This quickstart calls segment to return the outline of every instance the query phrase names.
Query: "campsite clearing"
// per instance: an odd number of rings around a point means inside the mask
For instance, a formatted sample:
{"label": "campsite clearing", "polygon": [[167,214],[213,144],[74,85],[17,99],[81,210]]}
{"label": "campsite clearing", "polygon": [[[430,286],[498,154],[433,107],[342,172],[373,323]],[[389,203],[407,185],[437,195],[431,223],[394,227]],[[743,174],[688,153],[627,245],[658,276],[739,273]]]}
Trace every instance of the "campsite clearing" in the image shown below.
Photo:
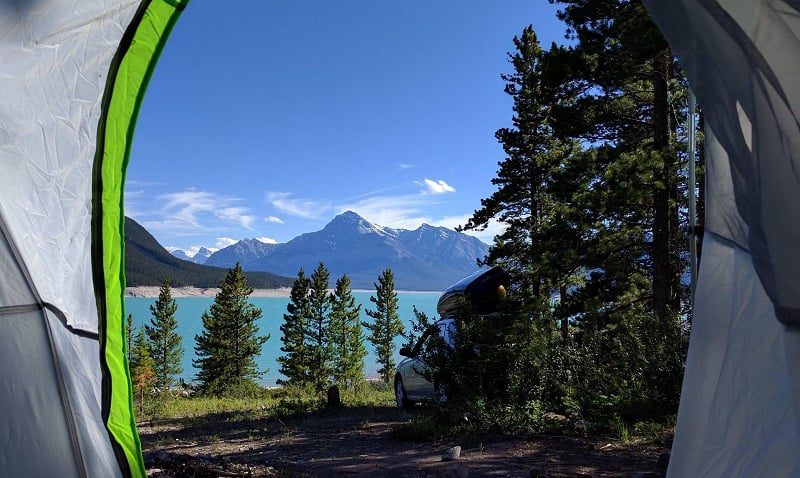
{"label": "campsite clearing", "polygon": [[[660,477],[667,471],[659,465],[659,457],[668,451],[668,443],[650,443],[634,440],[624,444],[617,440],[600,437],[587,438],[545,435],[527,438],[487,435],[420,441],[401,441],[392,436],[392,429],[412,418],[388,406],[366,406],[319,411],[292,417],[244,418],[240,415],[225,413],[186,418],[163,419],[139,424],[149,477],[208,477],[225,476],[240,477],[301,476],[401,476],[406,477],[451,476],[498,476],[600,477],[625,476]],[[462,446],[461,458],[453,462],[442,461],[441,456],[449,447]]]}

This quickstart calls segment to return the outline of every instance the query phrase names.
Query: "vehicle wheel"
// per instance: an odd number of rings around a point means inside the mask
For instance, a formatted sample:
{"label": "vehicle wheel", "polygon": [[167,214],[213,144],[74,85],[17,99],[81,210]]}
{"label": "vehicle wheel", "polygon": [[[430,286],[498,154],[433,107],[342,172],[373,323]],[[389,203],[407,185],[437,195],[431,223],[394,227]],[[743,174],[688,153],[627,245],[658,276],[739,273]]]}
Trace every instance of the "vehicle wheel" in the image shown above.
{"label": "vehicle wheel", "polygon": [[399,375],[395,377],[395,394],[397,406],[399,409],[408,410],[414,407],[414,402],[410,401],[407,396],[402,380],[402,379]]}

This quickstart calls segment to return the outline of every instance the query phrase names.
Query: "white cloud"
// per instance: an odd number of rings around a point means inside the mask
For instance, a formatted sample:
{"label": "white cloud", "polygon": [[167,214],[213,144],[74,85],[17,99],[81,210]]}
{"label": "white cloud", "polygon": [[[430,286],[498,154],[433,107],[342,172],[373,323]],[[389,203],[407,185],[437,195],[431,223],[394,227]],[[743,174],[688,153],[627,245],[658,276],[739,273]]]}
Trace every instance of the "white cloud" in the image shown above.
{"label": "white cloud", "polygon": [[188,257],[189,257],[193,258],[199,251],[201,247],[202,246],[200,246],[195,245],[190,247],[184,251]]}
{"label": "white cloud", "polygon": [[260,242],[267,244],[278,244],[278,241],[272,238],[264,236],[254,238]]}
{"label": "white cloud", "polygon": [[287,214],[307,219],[319,219],[323,213],[330,209],[330,203],[326,204],[316,201],[308,199],[304,199],[292,198],[292,193],[282,192],[269,192],[267,195],[267,202],[280,211]]}
{"label": "white cloud", "polygon": [[[433,200],[429,194],[417,194],[415,195],[377,196],[360,200],[356,202],[341,205],[337,207],[338,213],[351,210],[357,213],[371,222],[382,226],[401,229],[416,229],[424,223],[439,227],[444,227],[452,229],[466,224],[471,214],[441,216],[439,217],[432,215],[428,212]],[[505,226],[492,220],[485,231],[465,231],[466,234],[476,237],[487,243],[492,243],[494,236],[504,231]]]}
{"label": "white cloud", "polygon": [[130,179],[126,179],[125,183],[126,187],[129,186],[161,186],[165,184],[161,182],[145,181],[143,181]]}
{"label": "white cloud", "polygon": [[[476,237],[486,243],[491,244],[495,236],[505,231],[506,226],[494,220],[490,220],[486,229],[482,231],[468,230],[462,233]],[[463,215],[459,216],[447,216],[433,220],[430,224],[434,226],[445,227],[452,229],[465,225],[472,216],[470,215]]]}
{"label": "white cloud", "polygon": [[216,241],[215,246],[221,249],[232,245],[237,243],[239,241],[229,237],[218,237]]}
{"label": "white cloud", "polygon": [[250,213],[249,208],[239,205],[242,199],[217,194],[205,191],[191,189],[183,191],[159,195],[157,199],[163,202],[157,214],[158,220],[149,221],[144,225],[149,229],[168,231],[174,234],[189,233],[195,233],[210,229],[201,225],[201,219],[211,217],[227,222],[231,222],[252,230],[252,226],[258,217]]}
{"label": "white cloud", "polygon": [[431,218],[424,213],[430,202],[424,195],[415,194],[413,195],[381,196],[375,196],[358,200],[354,202],[337,206],[338,214],[349,210],[353,211],[372,222],[379,225],[395,228],[414,229],[425,222],[431,222]]}
{"label": "white cloud", "polygon": [[413,168],[415,165],[412,163],[398,163],[397,167],[399,168],[397,169],[403,170]]}
{"label": "white cloud", "polygon": [[215,213],[216,217],[221,219],[239,223],[243,227],[252,230],[251,224],[256,220],[256,216],[250,214],[246,214],[250,211],[244,207],[228,207],[217,210]]}
{"label": "white cloud", "polygon": [[452,193],[456,191],[454,187],[450,185],[443,180],[432,180],[426,178],[421,182],[415,181],[415,183],[420,185],[425,188],[423,191],[428,194],[439,194]]}
{"label": "white cloud", "polygon": [[268,216],[263,219],[267,222],[279,224],[284,224],[284,222],[281,218],[274,216]]}

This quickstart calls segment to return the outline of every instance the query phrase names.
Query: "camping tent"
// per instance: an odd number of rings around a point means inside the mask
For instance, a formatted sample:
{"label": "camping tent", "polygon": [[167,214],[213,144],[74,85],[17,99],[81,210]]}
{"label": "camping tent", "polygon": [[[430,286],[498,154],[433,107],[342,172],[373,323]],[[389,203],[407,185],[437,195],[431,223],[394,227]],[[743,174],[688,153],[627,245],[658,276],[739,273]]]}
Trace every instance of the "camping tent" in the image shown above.
{"label": "camping tent", "polygon": [[800,476],[800,307],[800,3],[796,0],[645,0],[646,5],[681,62],[705,114],[707,185],[705,236],[694,309],[694,319],[669,472],[674,477],[707,476]]}
{"label": "camping tent", "polygon": [[[143,476],[144,469],[133,417],[123,335],[123,181],[137,112],[155,61],[186,0],[0,0],[0,338],[0,389],[2,445],[0,473],[5,476]],[[690,348],[670,469],[671,476],[800,476],[800,407],[800,246],[800,44],[800,2],[796,0],[645,0],[648,7],[678,55],[706,114],[707,202],[706,232]]]}
{"label": "camping tent", "polygon": [[0,405],[0,475],[41,477],[98,476],[144,476],[144,466],[133,416],[123,334],[123,291],[124,287],[122,190],[133,127],[145,88],[160,50],[186,1],[177,0],[0,0],[0,281]]}

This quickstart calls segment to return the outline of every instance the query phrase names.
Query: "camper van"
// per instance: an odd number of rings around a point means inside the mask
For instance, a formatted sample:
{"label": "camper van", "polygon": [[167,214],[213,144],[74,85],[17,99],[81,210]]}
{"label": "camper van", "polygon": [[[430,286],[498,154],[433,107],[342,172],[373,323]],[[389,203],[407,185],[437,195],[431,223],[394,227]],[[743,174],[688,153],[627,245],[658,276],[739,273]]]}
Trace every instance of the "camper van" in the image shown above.
{"label": "camper van", "polygon": [[423,334],[414,346],[401,348],[400,355],[406,357],[397,365],[395,379],[395,395],[398,408],[409,409],[419,402],[430,402],[444,399],[444,393],[425,377],[427,368],[421,357],[427,343],[438,334],[448,346],[453,347],[455,343],[455,320],[457,312],[466,302],[478,315],[488,315],[498,311],[500,303],[505,299],[508,286],[508,274],[498,267],[482,269],[464,278],[444,291],[437,304],[438,322]]}

